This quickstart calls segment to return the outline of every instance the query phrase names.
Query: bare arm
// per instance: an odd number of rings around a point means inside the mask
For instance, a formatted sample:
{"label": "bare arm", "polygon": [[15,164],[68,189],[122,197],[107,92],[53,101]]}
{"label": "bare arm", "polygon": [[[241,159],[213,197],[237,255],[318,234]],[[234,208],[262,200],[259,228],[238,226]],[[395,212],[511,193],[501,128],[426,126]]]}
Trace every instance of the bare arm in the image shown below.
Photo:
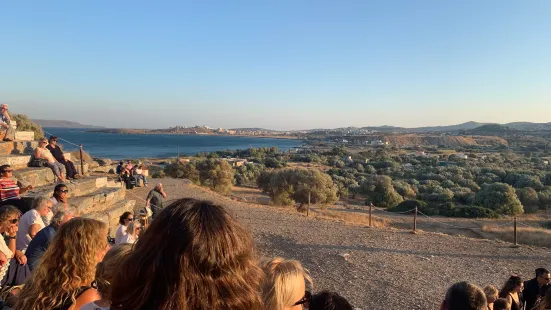
{"label": "bare arm", "polygon": [[33,224],[29,226],[29,231],[28,233],[31,239],[33,239],[40,230],[40,225],[38,224]]}
{"label": "bare arm", "polygon": [[34,152],[34,157],[37,158],[41,158],[40,153],[40,152],[39,148],[36,148]]}

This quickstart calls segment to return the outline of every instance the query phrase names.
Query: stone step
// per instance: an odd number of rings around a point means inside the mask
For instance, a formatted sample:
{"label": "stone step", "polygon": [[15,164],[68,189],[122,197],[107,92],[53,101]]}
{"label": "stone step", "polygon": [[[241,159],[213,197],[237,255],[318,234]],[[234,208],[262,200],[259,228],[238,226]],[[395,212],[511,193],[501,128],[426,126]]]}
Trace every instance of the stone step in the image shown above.
{"label": "stone step", "polygon": [[13,141],[7,142],[3,141],[5,142],[0,142],[0,155],[21,154],[32,154],[35,148],[39,146],[37,141]]}
{"label": "stone step", "polygon": [[8,164],[9,165],[14,169],[23,169],[27,167],[29,162],[31,158],[31,155],[0,155],[0,165]]}
{"label": "stone step", "polygon": [[81,215],[90,213],[95,212],[100,212],[105,210],[112,206],[118,202],[124,199],[126,195],[126,190],[120,187],[118,188],[112,188],[104,187],[106,188],[101,188],[89,194],[69,199],[69,205],[74,208],[77,213]]}
{"label": "stone step", "polygon": [[107,224],[109,228],[109,236],[114,237],[117,228],[119,224],[119,218],[121,214],[127,211],[133,212],[135,205],[135,200],[124,200],[119,202],[118,202],[110,208],[105,210],[89,213],[82,215],[83,217],[96,219],[101,221]]}
{"label": "stone step", "polygon": [[[107,186],[108,182],[106,177],[85,177],[66,184],[69,190],[68,194],[68,198],[81,196],[90,194],[100,188],[103,188]],[[55,184],[51,184],[49,185],[41,186],[33,189],[23,194],[21,198],[30,206],[32,205],[32,201],[37,197],[44,196],[52,197]]]}
{"label": "stone step", "polygon": [[47,167],[38,168],[32,167],[21,169],[14,171],[14,177],[24,185],[24,186],[31,185],[35,188],[47,185],[55,184],[54,183],[56,179],[51,169]]}
{"label": "stone step", "polygon": [[34,139],[34,132],[32,131],[16,131],[15,134],[15,140],[18,141],[33,141]]}

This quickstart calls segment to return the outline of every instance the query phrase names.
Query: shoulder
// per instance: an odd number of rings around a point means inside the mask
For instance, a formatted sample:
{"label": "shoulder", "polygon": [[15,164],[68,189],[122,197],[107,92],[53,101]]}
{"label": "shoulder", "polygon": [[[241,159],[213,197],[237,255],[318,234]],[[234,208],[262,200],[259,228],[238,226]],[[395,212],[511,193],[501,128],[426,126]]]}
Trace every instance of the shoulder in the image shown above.
{"label": "shoulder", "polygon": [[88,288],[77,297],[74,309],[80,309],[82,306],[92,302],[100,299],[101,298],[99,295],[97,290],[93,288]]}

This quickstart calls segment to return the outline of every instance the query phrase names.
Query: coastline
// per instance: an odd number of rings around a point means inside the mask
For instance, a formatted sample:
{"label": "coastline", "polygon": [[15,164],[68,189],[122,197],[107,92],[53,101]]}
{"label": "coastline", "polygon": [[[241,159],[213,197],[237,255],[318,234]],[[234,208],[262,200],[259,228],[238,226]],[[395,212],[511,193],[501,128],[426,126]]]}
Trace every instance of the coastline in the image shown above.
{"label": "coastline", "polygon": [[154,132],[136,129],[101,129],[99,130],[95,129],[87,130],[84,132],[95,133],[118,134],[129,135],[175,135],[198,136],[209,136],[232,137],[239,137],[262,138],[280,139],[291,140],[295,140],[306,141],[298,136],[276,135],[278,136],[264,135],[256,135],[234,134],[233,135],[227,134],[203,133],[186,133],[164,132]]}

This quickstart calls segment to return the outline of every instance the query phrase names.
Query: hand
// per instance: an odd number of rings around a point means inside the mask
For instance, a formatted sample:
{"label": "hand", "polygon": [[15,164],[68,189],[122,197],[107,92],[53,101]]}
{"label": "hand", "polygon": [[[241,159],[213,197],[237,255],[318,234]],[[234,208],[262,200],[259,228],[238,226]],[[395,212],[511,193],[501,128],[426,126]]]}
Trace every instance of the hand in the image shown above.
{"label": "hand", "polygon": [[24,253],[18,250],[16,250],[15,255],[15,257],[19,264],[24,265],[27,263],[27,258],[24,254]]}
{"label": "hand", "polygon": [[0,252],[0,268],[5,266],[8,262],[8,258],[6,256],[3,252]]}
{"label": "hand", "polygon": [[26,190],[32,190],[33,188],[33,186],[32,185],[28,185],[26,188]]}
{"label": "hand", "polygon": [[9,128],[9,125],[4,123],[0,125],[5,128]]}
{"label": "hand", "polygon": [[15,237],[18,231],[18,227],[17,225],[13,225],[8,228],[7,232],[10,237]]}

